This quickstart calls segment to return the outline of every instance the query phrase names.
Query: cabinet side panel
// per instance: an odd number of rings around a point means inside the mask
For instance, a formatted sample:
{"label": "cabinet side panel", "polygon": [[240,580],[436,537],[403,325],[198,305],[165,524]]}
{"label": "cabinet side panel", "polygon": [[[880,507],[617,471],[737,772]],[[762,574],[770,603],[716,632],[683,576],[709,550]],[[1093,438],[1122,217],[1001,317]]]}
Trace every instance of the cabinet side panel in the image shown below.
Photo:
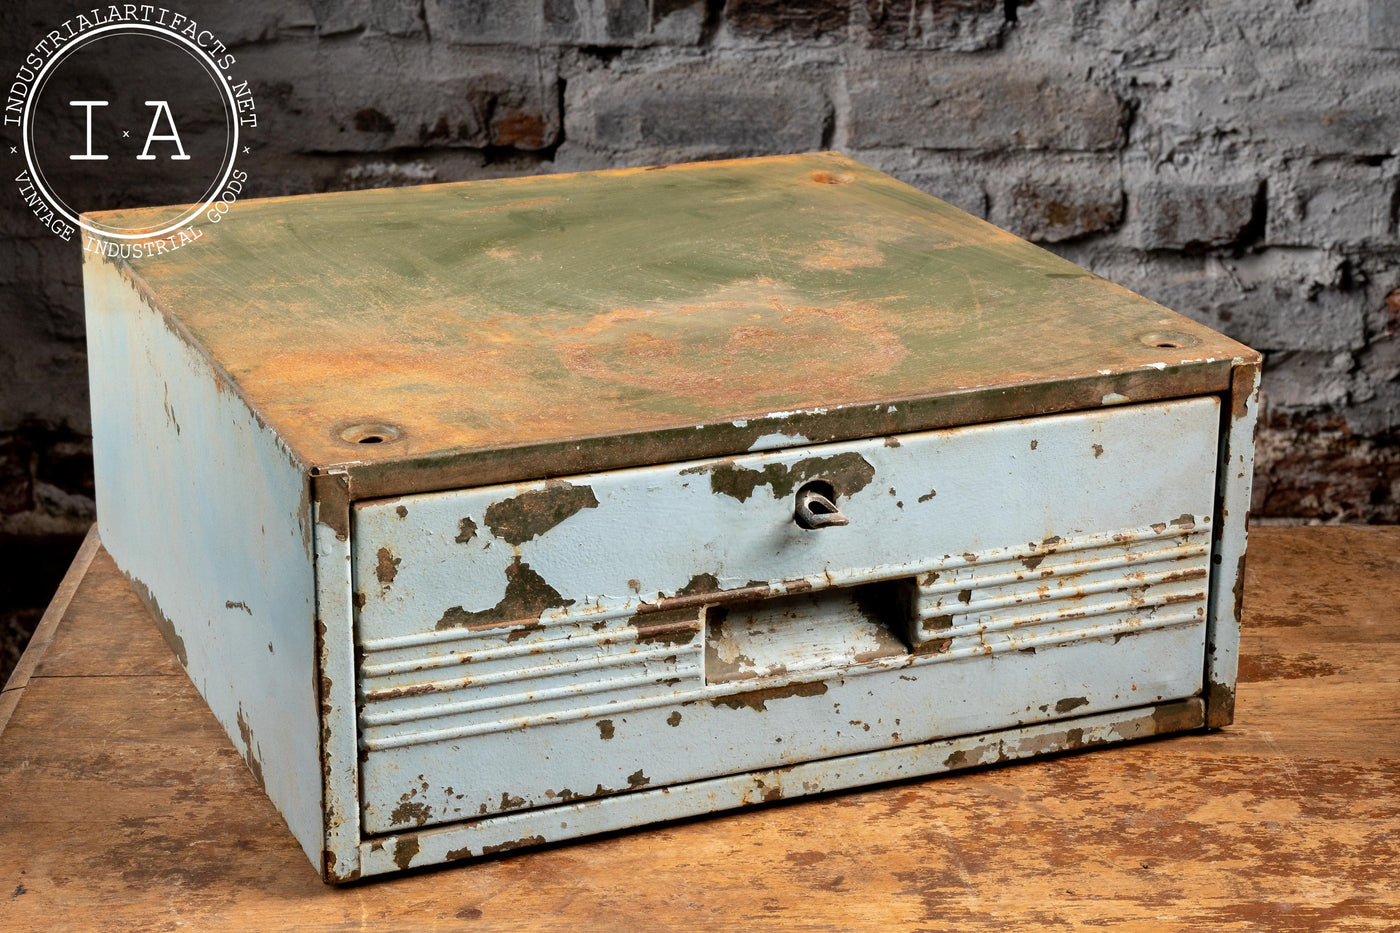
{"label": "cabinet side panel", "polygon": [[1239,362],[1234,370],[1228,408],[1225,415],[1217,479],[1217,538],[1214,543],[1212,584],[1205,664],[1206,727],[1219,728],[1233,722],[1243,590],[1248,515],[1250,503],[1261,368],[1259,362]]}
{"label": "cabinet side panel", "polygon": [[225,377],[154,309],[115,265],[86,256],[84,276],[99,533],[104,544],[139,593],[191,679],[313,862],[320,865],[322,845],[321,789],[315,673],[314,575],[308,478],[294,457],[230,387]]}

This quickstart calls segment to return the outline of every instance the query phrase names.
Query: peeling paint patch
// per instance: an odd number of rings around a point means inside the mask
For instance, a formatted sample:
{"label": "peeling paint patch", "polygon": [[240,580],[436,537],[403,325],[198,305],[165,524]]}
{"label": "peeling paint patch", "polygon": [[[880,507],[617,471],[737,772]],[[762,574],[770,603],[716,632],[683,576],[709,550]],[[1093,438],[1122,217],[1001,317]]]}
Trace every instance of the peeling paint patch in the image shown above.
{"label": "peeling paint patch", "polygon": [[639,769],[628,776],[627,781],[630,788],[635,789],[640,789],[650,784],[650,779],[643,774],[643,769]]}
{"label": "peeling paint patch", "polygon": [[398,825],[412,824],[416,826],[422,826],[431,818],[432,814],[431,808],[424,802],[402,801],[391,814],[390,819],[393,824]]}
{"label": "peeling paint patch", "polygon": [[575,486],[560,480],[547,482],[543,489],[534,490],[492,504],[485,513],[485,520],[495,537],[517,547],[529,540],[542,535],[585,508],[596,508],[599,502],[590,486]]}
{"label": "peeling paint patch", "polygon": [[252,611],[245,601],[226,601],[225,606],[228,609],[239,609],[252,616]]}
{"label": "peeling paint patch", "polygon": [[505,592],[500,602],[486,610],[469,612],[458,606],[449,608],[436,624],[435,629],[440,630],[460,627],[474,630],[504,626],[527,620],[537,620],[542,613],[553,608],[563,608],[574,604],[574,600],[566,599],[517,556],[505,570],[507,581]]}
{"label": "peeling paint patch", "polygon": [[143,582],[124,573],[141,601],[148,607],[158,628],[167,644],[174,652],[182,667],[188,668],[188,657],[185,643],[176,630],[172,622],[163,612],[154,596]]}
{"label": "peeling paint patch", "polygon": [[260,788],[265,788],[264,776],[260,760],[257,751],[251,725],[245,716],[241,702],[236,715],[236,721],[246,752],[246,761],[255,780]]}
{"label": "peeling paint patch", "polygon": [[535,835],[495,845],[483,846],[481,855],[486,856],[509,851],[520,848],[545,844],[546,840],[542,835]]}
{"label": "peeling paint patch", "polygon": [[756,452],[793,446],[804,446],[809,445],[813,442],[804,435],[775,432],[760,436],[747,448],[747,452]]}
{"label": "peeling paint patch", "polygon": [[389,547],[380,547],[377,552],[376,578],[381,585],[386,587],[390,585],[396,577],[401,558],[395,557]]}
{"label": "peeling paint patch", "polygon": [[849,451],[828,457],[816,457],[800,460],[789,466],[779,463],[766,464],[762,470],[753,470],[737,466],[732,460],[684,470],[683,474],[709,472],[712,493],[729,496],[740,502],[746,502],[759,486],[769,486],[775,499],[785,498],[803,483],[815,479],[823,479],[831,483],[838,495],[850,496],[865,488],[874,479],[874,467],[857,452]]}
{"label": "peeling paint patch", "polygon": [[676,592],[675,596],[690,596],[720,592],[720,587],[717,577],[710,573],[702,573],[693,576],[687,584]]}
{"label": "peeling paint patch", "polygon": [[408,868],[412,860],[418,853],[420,849],[420,843],[416,837],[396,839],[393,860],[397,867],[402,870]]}
{"label": "peeling paint patch", "polygon": [[610,740],[614,737],[615,731],[614,722],[610,719],[598,720],[596,724],[602,740]]}
{"label": "peeling paint patch", "polygon": [[735,710],[746,707],[758,712],[766,711],[766,703],[771,700],[793,697],[807,697],[824,695],[827,691],[827,683],[820,681],[796,683],[765,688],[711,699],[710,704],[716,707],[723,706]]}
{"label": "peeling paint patch", "polygon": [[682,720],[682,714],[678,711],[673,711],[668,717],[666,721],[669,726],[673,727],[677,727]]}
{"label": "peeling paint patch", "polygon": [[1098,444],[1092,444],[1091,447],[1094,452],[1094,458],[1097,459],[1101,457],[1104,451],[1103,445]]}
{"label": "peeling paint patch", "polygon": [[1082,706],[1088,705],[1089,701],[1084,697],[1071,697],[1069,698],[1063,698],[1057,701],[1054,708],[1056,713],[1063,714],[1071,711]]}
{"label": "peeling paint patch", "polygon": [[917,502],[922,503],[926,502],[936,497],[936,489],[930,489],[930,491],[922,496],[918,497]]}
{"label": "peeling paint patch", "polygon": [[401,519],[406,518],[409,513],[405,505],[398,505],[395,510],[396,515]]}
{"label": "peeling paint patch", "polygon": [[466,544],[475,538],[477,534],[478,528],[477,524],[469,517],[465,517],[459,520],[459,530],[457,535],[454,539],[455,543]]}

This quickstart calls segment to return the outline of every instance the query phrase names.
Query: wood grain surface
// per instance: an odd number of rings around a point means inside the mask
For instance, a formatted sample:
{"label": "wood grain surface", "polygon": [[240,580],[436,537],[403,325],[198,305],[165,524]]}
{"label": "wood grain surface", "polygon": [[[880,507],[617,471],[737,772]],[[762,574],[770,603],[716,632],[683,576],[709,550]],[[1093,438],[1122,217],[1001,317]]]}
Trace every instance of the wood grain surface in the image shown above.
{"label": "wood grain surface", "polygon": [[1398,930],[1400,918],[1400,528],[1258,528],[1251,535],[1243,651],[1236,723],[1222,732],[1179,737],[771,806],[337,889],[322,884],[218,727],[105,552],[98,550],[26,684],[0,741],[0,930],[377,930],[1009,930]]}

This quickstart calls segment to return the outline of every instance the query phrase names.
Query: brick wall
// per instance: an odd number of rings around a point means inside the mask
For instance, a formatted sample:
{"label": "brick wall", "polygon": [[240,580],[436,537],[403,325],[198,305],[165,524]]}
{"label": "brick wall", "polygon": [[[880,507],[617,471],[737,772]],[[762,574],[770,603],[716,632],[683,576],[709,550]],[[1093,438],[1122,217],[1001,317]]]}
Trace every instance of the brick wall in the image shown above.
{"label": "brick wall", "polygon": [[[253,196],[832,148],[838,148],[1267,352],[1265,421],[1259,448],[1257,516],[1389,523],[1400,520],[1400,7],[1394,0],[807,0],[790,4],[764,0],[253,0],[226,2],[171,2],[232,46],[255,89],[260,123],[246,167]],[[0,536],[72,534],[92,519],[78,251],[46,235],[11,192],[0,200],[0,335]],[[0,12],[0,65],[12,72],[31,40],[89,4],[11,0]]]}

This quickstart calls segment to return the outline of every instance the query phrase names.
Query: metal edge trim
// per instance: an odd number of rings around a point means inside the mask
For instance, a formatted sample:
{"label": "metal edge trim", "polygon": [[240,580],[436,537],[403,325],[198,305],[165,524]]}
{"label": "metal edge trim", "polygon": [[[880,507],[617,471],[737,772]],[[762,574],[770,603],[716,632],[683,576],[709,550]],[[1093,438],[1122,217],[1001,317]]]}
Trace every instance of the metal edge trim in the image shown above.
{"label": "metal edge trim", "polygon": [[889,782],[1202,728],[1205,718],[1204,703],[1198,696],[1186,699],[1017,728],[1013,728],[756,771],[528,811],[380,838],[360,843],[361,877],[491,855],[612,831],[813,794]]}

